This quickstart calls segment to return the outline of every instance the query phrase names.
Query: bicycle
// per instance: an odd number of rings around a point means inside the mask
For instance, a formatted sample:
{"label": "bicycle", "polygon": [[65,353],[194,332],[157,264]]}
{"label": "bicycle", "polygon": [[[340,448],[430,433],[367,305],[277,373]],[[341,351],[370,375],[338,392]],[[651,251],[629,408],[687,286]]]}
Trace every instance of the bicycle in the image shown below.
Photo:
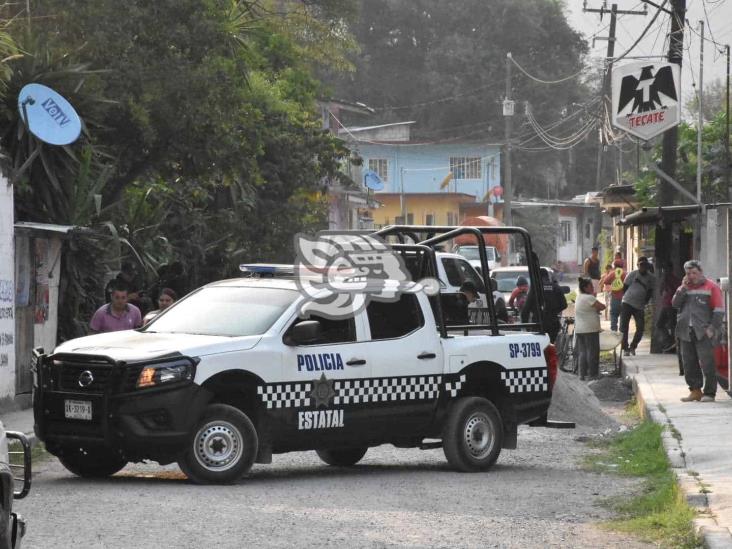
{"label": "bicycle", "polygon": [[558,366],[563,372],[577,374],[577,362],[574,351],[574,317],[569,317],[565,316],[560,318],[561,328],[557,336],[555,346],[556,346],[559,362]]}

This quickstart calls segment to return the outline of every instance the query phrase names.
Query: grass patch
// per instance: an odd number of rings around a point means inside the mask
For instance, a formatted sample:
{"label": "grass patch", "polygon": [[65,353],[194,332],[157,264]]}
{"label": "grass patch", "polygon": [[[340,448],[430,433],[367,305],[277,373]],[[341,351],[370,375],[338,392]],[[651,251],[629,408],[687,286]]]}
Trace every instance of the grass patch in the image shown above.
{"label": "grass patch", "polygon": [[611,529],[632,534],[665,547],[696,548],[701,544],[694,532],[692,522],[695,512],[688,504],[677,483],[677,479],[671,470],[661,441],[662,426],[646,420],[638,424],[635,428],[612,439],[596,444],[602,451],[585,459],[588,469],[600,472],[610,472],[625,476],[642,477],[644,481],[641,493],[628,499],[616,500],[610,503],[620,517],[607,523]]}
{"label": "grass patch", "polygon": [[[51,454],[46,451],[42,442],[38,441],[36,445],[31,448],[31,456],[32,466],[51,457]],[[19,454],[10,454],[10,463],[14,465],[23,465],[23,455]],[[8,446],[9,452],[21,452],[22,448],[21,444],[17,442],[11,442]]]}

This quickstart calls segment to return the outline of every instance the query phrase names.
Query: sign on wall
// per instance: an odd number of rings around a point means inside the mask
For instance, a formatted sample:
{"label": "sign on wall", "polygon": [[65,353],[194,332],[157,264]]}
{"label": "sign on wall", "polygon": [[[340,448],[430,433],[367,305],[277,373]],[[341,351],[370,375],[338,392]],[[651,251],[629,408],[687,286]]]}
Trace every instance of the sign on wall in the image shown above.
{"label": "sign on wall", "polygon": [[666,62],[657,63],[633,63],[614,67],[612,74],[612,122],[614,126],[644,140],[648,140],[679,124],[681,117],[680,92],[680,69],[678,64]]}

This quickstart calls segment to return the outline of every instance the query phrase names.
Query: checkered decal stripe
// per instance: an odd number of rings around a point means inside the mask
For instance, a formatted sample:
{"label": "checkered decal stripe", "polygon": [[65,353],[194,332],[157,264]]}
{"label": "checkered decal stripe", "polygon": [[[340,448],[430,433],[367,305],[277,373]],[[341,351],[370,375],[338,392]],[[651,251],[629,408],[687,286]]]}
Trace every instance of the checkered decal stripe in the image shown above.
{"label": "checkered decal stripe", "polygon": [[542,392],[548,391],[548,378],[546,369],[528,369],[524,370],[512,370],[501,372],[501,378],[510,393],[519,393]]}
{"label": "checkered decal stripe", "polygon": [[347,404],[374,403],[392,401],[421,400],[438,398],[442,376],[418,376],[416,377],[404,377],[352,380],[337,380],[334,385],[335,392],[334,405]]}
{"label": "checkered decal stripe", "polygon": [[[464,374],[451,381],[443,382],[443,376],[439,375],[350,380],[334,380],[334,389],[336,394],[333,400],[334,405],[354,404],[435,399],[443,389],[452,398],[456,398],[467,380]],[[257,391],[262,401],[268,409],[277,409],[309,407],[315,403],[310,396],[314,385],[310,382],[303,383],[278,383],[258,387]]]}
{"label": "checkered decal stripe", "polygon": [[445,390],[449,393],[452,398],[456,397],[466,380],[466,375],[461,375],[458,379],[453,382],[446,382],[445,386]]}
{"label": "checkered decal stripe", "polygon": [[289,384],[275,384],[258,387],[258,393],[268,409],[277,408],[306,407],[311,405],[311,399],[309,396],[312,390],[312,383],[291,383]]}

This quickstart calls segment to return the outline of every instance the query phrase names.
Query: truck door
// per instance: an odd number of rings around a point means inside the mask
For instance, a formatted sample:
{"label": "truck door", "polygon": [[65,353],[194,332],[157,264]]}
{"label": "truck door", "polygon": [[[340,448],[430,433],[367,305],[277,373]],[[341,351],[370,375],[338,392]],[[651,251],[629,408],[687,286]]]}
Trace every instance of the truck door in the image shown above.
{"label": "truck door", "polygon": [[335,320],[313,314],[306,319],[293,319],[286,331],[304,320],[315,320],[321,323],[322,333],[318,339],[305,345],[285,345],[283,352],[283,375],[288,381],[279,385],[298,398],[276,411],[277,402],[270,411],[280,438],[291,444],[312,448],[314,440],[326,446],[333,440],[343,442],[355,438],[368,427],[368,419],[362,406],[352,406],[351,399],[347,398],[353,386],[360,386],[361,380],[370,378],[373,364],[367,359],[368,346],[362,313],[351,317]]}
{"label": "truck door", "polygon": [[443,370],[443,351],[428,300],[425,295],[403,294],[397,302],[370,301],[366,311],[366,326],[369,338],[367,356],[372,366],[371,391],[376,397],[372,414],[375,424],[384,434],[413,435],[426,426],[431,419],[434,406],[439,396]]}

